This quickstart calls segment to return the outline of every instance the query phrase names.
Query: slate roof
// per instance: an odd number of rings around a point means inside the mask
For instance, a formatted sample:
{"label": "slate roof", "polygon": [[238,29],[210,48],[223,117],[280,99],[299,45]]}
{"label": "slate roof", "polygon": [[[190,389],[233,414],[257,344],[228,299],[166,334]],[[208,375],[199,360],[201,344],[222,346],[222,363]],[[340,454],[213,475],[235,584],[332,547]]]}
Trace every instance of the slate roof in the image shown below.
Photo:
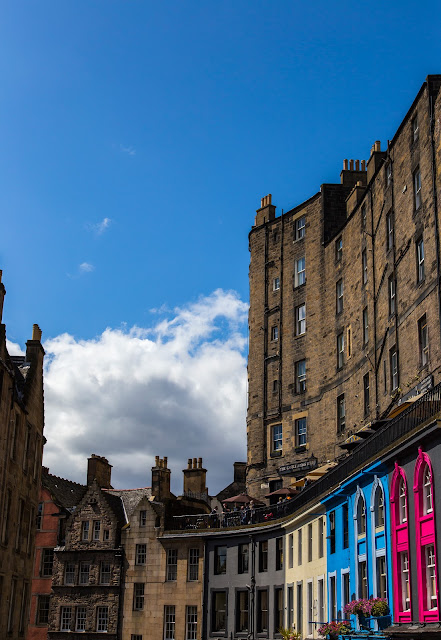
{"label": "slate roof", "polygon": [[127,522],[125,510],[120,496],[114,494],[113,490],[102,489],[102,494],[117,518],[119,527],[123,527]]}
{"label": "slate roof", "polygon": [[87,487],[86,486],[51,474],[43,468],[41,480],[42,486],[50,492],[56,504],[61,507],[71,512],[78,504],[84,495]]}
{"label": "slate roof", "polygon": [[145,488],[131,489],[123,489],[119,490],[115,489],[109,489],[103,490],[108,494],[120,498],[124,506],[125,511],[127,515],[127,520],[130,521],[132,515],[141,499],[145,497],[150,500],[152,494],[150,486]]}

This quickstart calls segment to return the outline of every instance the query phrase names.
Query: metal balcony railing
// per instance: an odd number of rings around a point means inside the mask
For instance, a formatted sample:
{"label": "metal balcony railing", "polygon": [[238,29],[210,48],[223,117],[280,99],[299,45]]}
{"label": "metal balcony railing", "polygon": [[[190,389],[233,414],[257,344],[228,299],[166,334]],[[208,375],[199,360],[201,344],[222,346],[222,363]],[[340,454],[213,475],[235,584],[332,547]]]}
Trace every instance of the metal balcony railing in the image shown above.
{"label": "metal balcony railing", "polygon": [[323,476],[306,487],[290,499],[272,506],[259,507],[252,510],[231,512],[225,514],[176,516],[171,518],[167,529],[176,531],[193,529],[234,528],[268,523],[291,515],[308,503],[328,493],[345,480],[356,470],[372,459],[379,456],[386,448],[404,436],[411,433],[414,429],[441,413],[441,383],[425,394],[396,417],[388,421],[377,431],[368,438],[360,443],[352,453],[335,467]]}

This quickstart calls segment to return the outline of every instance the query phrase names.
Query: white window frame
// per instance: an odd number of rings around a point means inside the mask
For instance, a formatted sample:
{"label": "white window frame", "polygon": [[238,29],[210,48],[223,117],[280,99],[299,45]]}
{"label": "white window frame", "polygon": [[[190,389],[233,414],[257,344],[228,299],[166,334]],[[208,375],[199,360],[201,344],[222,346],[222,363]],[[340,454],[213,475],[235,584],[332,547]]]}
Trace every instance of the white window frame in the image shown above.
{"label": "white window frame", "polygon": [[185,640],[197,640],[198,613],[198,608],[194,605],[186,605],[186,625]]}
{"label": "white window frame", "polygon": [[306,392],[306,360],[300,360],[295,363],[295,389],[297,394],[301,394]]}
{"label": "white window frame", "polygon": [[306,334],[306,303],[304,303],[298,306],[297,306],[295,311],[296,313],[296,336],[300,336]]}
{"label": "white window frame", "polygon": [[71,631],[72,615],[72,606],[62,606],[60,610],[60,631]]}
{"label": "white window frame", "polygon": [[[90,576],[90,562],[80,562],[79,573],[79,584],[82,585],[89,584]],[[87,567],[87,571],[85,571],[85,567]]]}
{"label": "white window frame", "polygon": [[109,614],[109,608],[106,606],[98,606],[96,616],[96,632],[108,632]]}
{"label": "white window frame", "polygon": [[416,244],[417,258],[417,281],[418,283],[422,282],[425,278],[425,258],[424,243],[424,239],[421,235],[417,240]]}
{"label": "white window frame", "polygon": [[306,283],[306,264],[305,255],[295,261],[295,279],[294,286],[297,287],[301,286]]}
{"label": "white window frame", "polygon": [[343,312],[344,302],[344,287],[343,280],[341,277],[336,283],[336,313],[339,314]]}
{"label": "white window frame", "polygon": [[362,279],[363,284],[366,285],[368,281],[368,266],[367,255],[367,251],[365,248],[362,252],[362,270],[363,274]]}
{"label": "white window frame", "polygon": [[277,452],[282,451],[283,447],[283,427],[281,423],[271,426],[271,450],[273,453]]}
{"label": "white window frame", "polygon": [[176,624],[176,610],[174,605],[164,605],[164,640],[175,640]]}
{"label": "white window frame", "polygon": [[422,187],[421,174],[419,166],[414,172],[413,176],[414,192],[414,198],[415,210],[418,211],[422,204],[422,194],[421,196]]}
{"label": "white window frame", "polygon": [[295,420],[295,429],[296,447],[305,447],[307,443],[307,418],[308,417],[304,416]]}
{"label": "white window frame", "polygon": [[77,606],[75,610],[75,632],[81,632],[86,631],[87,610],[87,606]]}
{"label": "white window frame", "polygon": [[100,541],[101,527],[101,521],[99,520],[94,520],[93,523],[93,541]]}
{"label": "white window frame", "polygon": [[280,289],[280,279],[278,276],[273,278],[273,291],[279,291]]}
{"label": "white window frame", "polygon": [[139,582],[134,582],[133,589],[133,611],[141,611],[144,609],[145,593],[145,583]]}
{"label": "white window frame", "polygon": [[341,333],[337,335],[337,368],[340,369],[344,366],[344,361],[345,347],[344,332]]}
{"label": "white window frame", "polygon": [[296,241],[301,239],[305,237],[306,220],[306,216],[301,216],[295,220],[295,239]]}
{"label": "white window frame", "polygon": [[138,543],[140,544],[136,544],[135,551],[135,564],[138,565],[144,565],[146,564],[147,552],[147,544],[145,543]]}
{"label": "white window frame", "polygon": [[[111,582],[111,578],[112,570],[111,563],[106,561],[102,561],[100,564],[100,584],[103,585],[109,585]],[[108,571],[107,569],[108,566]]]}

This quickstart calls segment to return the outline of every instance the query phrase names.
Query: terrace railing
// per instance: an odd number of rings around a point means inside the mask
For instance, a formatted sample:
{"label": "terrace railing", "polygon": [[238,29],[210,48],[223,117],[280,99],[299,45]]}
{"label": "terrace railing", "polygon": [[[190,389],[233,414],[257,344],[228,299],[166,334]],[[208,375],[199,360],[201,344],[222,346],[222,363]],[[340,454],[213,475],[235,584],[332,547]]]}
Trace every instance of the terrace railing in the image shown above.
{"label": "terrace railing", "polygon": [[224,528],[248,526],[270,522],[291,515],[305,505],[329,492],[345,480],[355,471],[380,454],[399,439],[409,434],[418,427],[441,413],[441,382],[421,397],[396,417],[385,422],[385,424],[367,439],[361,442],[351,454],[323,476],[306,487],[290,499],[272,506],[259,507],[248,511],[245,516],[241,511],[223,514],[178,516],[171,518],[168,529],[175,530]]}

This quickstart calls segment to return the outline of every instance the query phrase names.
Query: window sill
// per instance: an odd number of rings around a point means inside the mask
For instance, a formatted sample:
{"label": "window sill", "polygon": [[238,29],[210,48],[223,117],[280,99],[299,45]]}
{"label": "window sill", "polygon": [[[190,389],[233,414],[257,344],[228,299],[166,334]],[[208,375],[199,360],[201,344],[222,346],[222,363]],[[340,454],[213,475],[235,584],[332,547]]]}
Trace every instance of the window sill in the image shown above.
{"label": "window sill", "polygon": [[305,453],[307,450],[307,446],[305,445],[301,445],[295,448],[295,453]]}
{"label": "window sill", "polygon": [[270,453],[270,457],[273,458],[281,457],[282,455],[282,451],[274,451]]}

